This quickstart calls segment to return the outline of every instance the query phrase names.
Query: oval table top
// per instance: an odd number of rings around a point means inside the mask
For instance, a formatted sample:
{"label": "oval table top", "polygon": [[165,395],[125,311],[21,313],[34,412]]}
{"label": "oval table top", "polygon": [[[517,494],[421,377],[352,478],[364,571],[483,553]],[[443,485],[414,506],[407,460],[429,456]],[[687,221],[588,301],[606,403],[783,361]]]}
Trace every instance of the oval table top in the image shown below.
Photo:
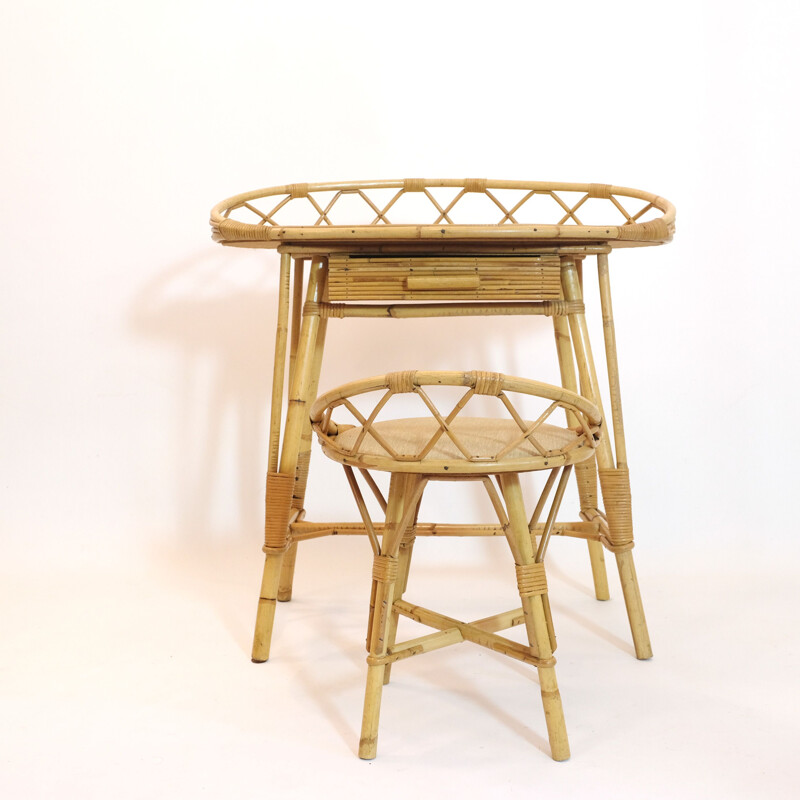
{"label": "oval table top", "polygon": [[611,247],[655,245],[670,241],[674,232],[675,210],[670,202],[649,192],[604,184],[559,183],[476,179],[408,179],[400,180],[289,184],[248,192],[224,200],[212,209],[210,222],[214,240],[229,246],[268,248],[284,246],[336,247],[460,243],[465,246],[480,244],[581,246],[595,243]]}

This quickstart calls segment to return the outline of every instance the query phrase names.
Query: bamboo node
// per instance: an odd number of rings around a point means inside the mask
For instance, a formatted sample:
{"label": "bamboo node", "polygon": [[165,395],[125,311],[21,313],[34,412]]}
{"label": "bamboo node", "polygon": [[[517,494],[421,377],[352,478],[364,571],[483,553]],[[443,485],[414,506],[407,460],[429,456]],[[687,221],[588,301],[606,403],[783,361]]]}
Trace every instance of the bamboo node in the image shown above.
{"label": "bamboo node", "polygon": [[373,562],[373,580],[382,583],[393,583],[397,580],[398,572],[398,559],[387,555],[375,555]]}
{"label": "bamboo node", "polygon": [[405,179],[403,182],[403,188],[405,192],[420,192],[424,191],[425,187],[425,183],[424,179],[415,179]]}
{"label": "bamboo node", "polygon": [[487,179],[466,179],[464,182],[464,189],[466,192],[485,193],[487,186]]}
{"label": "bamboo node", "polygon": [[547,593],[547,584],[544,563],[535,562],[530,564],[522,565],[515,565],[518,585],[520,597],[529,597],[537,595],[542,595]]}
{"label": "bamboo node", "polygon": [[413,392],[415,387],[414,381],[416,374],[416,370],[403,371],[390,373],[386,374],[386,384],[388,389],[394,394],[407,393]]}
{"label": "bamboo node", "polygon": [[268,472],[266,482],[266,497],[265,538],[264,551],[268,553],[279,553],[284,551],[288,545],[289,522],[291,511],[294,475],[275,472]]}
{"label": "bamboo node", "polygon": [[470,383],[474,383],[474,392],[479,395],[499,396],[502,390],[503,382],[503,375],[495,372],[481,371],[473,371],[469,373]]}

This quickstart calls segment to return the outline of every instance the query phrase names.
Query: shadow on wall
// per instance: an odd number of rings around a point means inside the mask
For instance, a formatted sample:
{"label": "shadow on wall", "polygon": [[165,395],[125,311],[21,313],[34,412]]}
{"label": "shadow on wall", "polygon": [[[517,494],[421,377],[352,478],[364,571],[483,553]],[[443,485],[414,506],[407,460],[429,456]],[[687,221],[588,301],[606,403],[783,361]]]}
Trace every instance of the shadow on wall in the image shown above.
{"label": "shadow on wall", "polygon": [[[268,428],[278,284],[278,256],[274,252],[212,248],[168,267],[141,289],[132,306],[130,320],[134,332],[172,352],[174,359],[174,438],[164,449],[175,454],[174,485],[164,491],[174,508],[178,544],[208,544],[219,538],[255,542],[263,528],[263,490],[268,444]],[[321,385],[323,389],[372,374],[401,369],[490,369],[557,382],[558,378],[550,321],[542,318],[497,317],[378,321],[374,320],[330,321]],[[355,519],[356,514],[340,469],[315,452],[309,488],[309,519],[322,519],[319,508],[340,519]],[[493,521],[492,509],[481,492],[471,491],[455,502],[433,500],[422,514],[455,521]]]}
{"label": "shadow on wall", "polygon": [[175,483],[164,493],[171,496],[178,538],[197,544],[223,534],[258,531],[263,525],[263,485],[275,312],[277,301],[277,275],[273,254],[247,253],[239,259],[218,247],[186,259],[165,269],[139,292],[132,307],[130,320],[134,333],[157,343],[173,354],[174,380],[170,385],[174,399],[174,439],[163,448],[173,456]]}

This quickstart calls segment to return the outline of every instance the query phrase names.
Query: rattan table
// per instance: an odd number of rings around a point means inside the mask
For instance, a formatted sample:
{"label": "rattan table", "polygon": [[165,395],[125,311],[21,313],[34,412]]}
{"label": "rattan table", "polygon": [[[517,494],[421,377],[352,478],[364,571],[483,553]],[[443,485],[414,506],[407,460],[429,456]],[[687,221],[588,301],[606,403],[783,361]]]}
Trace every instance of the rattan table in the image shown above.
{"label": "rattan table", "polygon": [[[232,247],[277,248],[280,254],[280,283],[274,365],[266,499],[265,562],[253,648],[253,661],[267,661],[277,600],[290,600],[298,542],[331,534],[364,534],[364,524],[308,521],[304,509],[312,442],[309,409],[317,394],[327,325],[330,318],[366,317],[379,319],[487,315],[544,315],[552,317],[563,387],[584,395],[602,409],[600,391],[583,305],[582,264],[587,257],[596,257],[610,402],[610,422],[594,458],[576,468],[580,503],[580,520],[558,523],[553,534],[584,538],[588,543],[596,596],[606,600],[609,595],[603,555],[605,548],[615,555],[637,658],[650,658],[652,653],[634,565],[630,486],[622,414],[608,259],[612,248],[663,244],[671,240],[676,212],[670,202],[647,192],[603,184],[550,183],[521,181],[408,179],[385,181],[285,185],[241,194],[219,203],[210,214],[214,240]],[[499,535],[498,526],[418,523],[416,535]],[[283,412],[284,381],[288,380],[288,410]],[[598,474],[603,502],[598,497]]]}

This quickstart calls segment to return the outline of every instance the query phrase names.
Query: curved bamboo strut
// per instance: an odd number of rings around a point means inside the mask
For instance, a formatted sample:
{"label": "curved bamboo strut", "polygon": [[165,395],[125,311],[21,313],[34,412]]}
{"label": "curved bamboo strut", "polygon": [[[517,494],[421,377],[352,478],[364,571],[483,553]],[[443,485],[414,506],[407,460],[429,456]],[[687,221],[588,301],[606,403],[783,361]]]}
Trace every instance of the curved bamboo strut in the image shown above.
{"label": "curved bamboo strut", "polygon": [[[276,247],[283,242],[363,241],[456,240],[472,241],[486,239],[553,241],[565,242],[606,241],[617,246],[659,244],[669,241],[674,231],[675,207],[666,199],[641,190],[604,184],[518,181],[475,179],[407,179],[379,181],[360,181],[286,185],[261,189],[236,195],[217,204],[211,211],[210,223],[214,240],[227,245],[266,247]],[[461,198],[468,193],[485,194],[504,215],[500,222],[493,224],[455,224],[448,215]],[[414,224],[391,224],[386,216],[399,197],[406,193],[424,193],[438,216],[429,222]],[[550,195],[565,213],[555,223],[544,220],[539,224],[518,224],[513,214],[535,194]],[[355,220],[349,225],[333,225],[327,215],[341,196],[347,194],[360,196],[376,215],[368,224]],[[580,223],[577,212],[588,199],[604,199],[628,220],[624,224],[587,226]],[[299,197],[305,199],[319,216],[312,225],[281,226],[272,216]],[[492,189],[522,190],[529,193],[509,210],[491,193]],[[444,209],[426,189],[443,187],[462,189]],[[396,189],[397,193],[382,210],[366,194],[377,189]],[[648,206],[632,215],[625,211],[617,198],[631,198],[645,201]],[[229,218],[232,211],[245,207],[260,220],[256,223],[242,222]],[[280,198],[269,212],[260,211],[252,202],[270,197]],[[556,192],[580,192],[585,196],[569,207]],[[637,222],[638,217],[652,208],[662,211],[661,217],[645,222]],[[336,192],[324,209],[313,196],[320,192]]]}

